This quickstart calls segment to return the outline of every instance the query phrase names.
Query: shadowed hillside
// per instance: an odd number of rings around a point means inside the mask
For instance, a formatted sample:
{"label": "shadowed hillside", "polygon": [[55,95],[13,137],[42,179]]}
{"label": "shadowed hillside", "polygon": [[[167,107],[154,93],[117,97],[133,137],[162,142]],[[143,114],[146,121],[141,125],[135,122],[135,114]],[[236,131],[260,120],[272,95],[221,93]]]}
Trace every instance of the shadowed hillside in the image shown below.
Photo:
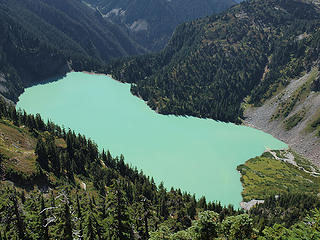
{"label": "shadowed hillside", "polygon": [[236,3],[232,0],[203,0],[199,1],[195,0],[132,0],[86,0],[86,2],[100,11],[103,17],[121,26],[123,30],[127,32],[134,39],[143,46],[152,51],[159,51],[167,44],[171,37],[173,32],[177,25],[188,21],[218,13],[234,5]]}
{"label": "shadowed hillside", "polygon": [[15,101],[25,86],[35,84],[48,78],[63,74],[71,69],[80,70],[98,70],[102,63],[106,62],[113,58],[143,53],[145,51],[140,47],[115,25],[103,19],[96,11],[91,9],[81,2],[76,0],[57,0],[53,1],[37,0],[2,0],[0,3],[0,28],[1,32],[0,41],[0,94]]}

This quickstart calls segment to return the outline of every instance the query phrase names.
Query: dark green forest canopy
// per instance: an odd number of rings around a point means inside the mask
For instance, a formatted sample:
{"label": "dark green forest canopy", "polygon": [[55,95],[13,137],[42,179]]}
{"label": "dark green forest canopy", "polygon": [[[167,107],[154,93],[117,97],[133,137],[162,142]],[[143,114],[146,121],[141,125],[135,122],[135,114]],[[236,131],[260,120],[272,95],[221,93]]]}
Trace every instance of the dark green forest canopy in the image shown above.
{"label": "dark green forest canopy", "polygon": [[16,101],[24,87],[36,84],[46,79],[64,74],[72,69],[78,71],[84,70],[89,71],[93,70],[98,71],[104,63],[113,58],[124,56],[135,55],[146,52],[145,50],[132,40],[121,30],[115,25],[105,20],[97,11],[90,8],[80,1],[74,0],[57,0],[53,1],[35,0],[1,0],[0,5],[0,74],[1,78],[0,85],[0,93],[6,97]]}
{"label": "dark green forest canopy", "polygon": [[[17,165],[16,157],[10,157],[10,151],[2,146],[12,146],[5,131],[1,132],[0,147],[0,171],[2,179],[0,185],[0,239],[71,239],[80,237],[84,239],[147,240],[179,239],[212,240],[218,237],[225,239],[276,239],[274,234],[281,239],[302,239],[315,239],[319,238],[320,211],[310,211],[320,207],[319,196],[294,193],[267,197],[265,203],[257,206],[248,213],[234,209],[232,206],[224,207],[219,203],[206,201],[205,196],[198,200],[193,196],[178,189],[166,190],[161,183],[158,187],[152,179],[125,163],[124,156],[112,157],[109,151],[99,152],[95,143],[83,136],[62,128],[50,122],[44,123],[39,114],[35,116],[16,110],[14,106],[9,106],[0,98],[0,130],[4,128],[10,133],[17,133],[25,138],[18,141],[11,152],[24,152],[19,146],[21,142],[35,141],[34,150],[36,157],[33,173],[27,174],[21,162]],[[10,162],[14,163],[15,168],[10,168]],[[27,158],[23,161],[31,161]]]}
{"label": "dark green forest canopy", "polygon": [[[292,0],[253,0],[244,2],[221,14],[194,21],[180,25],[176,30],[168,45],[161,53],[142,56],[116,61],[110,65],[108,70],[117,80],[133,83],[131,90],[133,94],[138,95],[148,102],[150,107],[164,114],[188,115],[225,121],[239,122],[242,115],[241,104],[246,96],[251,96],[251,103],[258,104],[270,95],[277,84],[285,84],[288,79],[296,76],[303,71],[308,71],[318,58],[319,54],[319,36],[320,16],[318,7],[310,3]],[[293,71],[281,72],[292,59],[296,59],[296,65]],[[304,38],[299,38],[301,34],[306,34]]]}

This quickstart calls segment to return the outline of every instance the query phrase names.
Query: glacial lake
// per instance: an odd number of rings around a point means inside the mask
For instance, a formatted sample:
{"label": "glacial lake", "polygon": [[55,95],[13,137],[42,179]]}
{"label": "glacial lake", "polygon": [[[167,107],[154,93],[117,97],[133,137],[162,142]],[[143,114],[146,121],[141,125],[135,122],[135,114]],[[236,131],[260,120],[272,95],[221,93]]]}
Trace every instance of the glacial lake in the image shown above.
{"label": "glacial lake", "polygon": [[142,170],[146,174],[153,177],[158,185],[162,180],[165,186],[169,189],[173,186],[187,192],[195,193],[197,197],[205,196],[207,200],[220,201],[224,204],[232,204],[238,207],[242,199],[241,194],[242,188],[239,174],[235,168],[250,158],[263,154],[267,146],[271,149],[284,149],[287,145],[268,134],[248,127],[227,123],[218,122],[210,119],[201,119],[193,117],[187,117],[167,116],[158,114],[149,108],[145,102],[130,93],[130,85],[121,83],[107,76],[73,72],[58,81],[27,88],[20,97],[16,108],[21,108],[32,114],[40,113],[44,119],[50,119],[60,125],[85,135],[95,141],[98,145],[100,150],[108,148],[113,156],[124,154],[126,162]]}

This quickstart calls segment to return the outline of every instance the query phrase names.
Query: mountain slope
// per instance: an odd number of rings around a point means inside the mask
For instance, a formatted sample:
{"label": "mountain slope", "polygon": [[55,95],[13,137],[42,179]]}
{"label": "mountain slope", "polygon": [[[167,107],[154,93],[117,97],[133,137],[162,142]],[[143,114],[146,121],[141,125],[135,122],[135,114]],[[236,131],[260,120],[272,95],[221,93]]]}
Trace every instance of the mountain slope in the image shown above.
{"label": "mountain slope", "polygon": [[[270,1],[262,0],[244,1],[225,13],[183,24],[178,27],[168,45],[161,53],[114,62],[109,70],[114,77],[119,80],[133,83],[132,92],[147,101],[150,107],[164,114],[170,114],[189,115],[212,118],[217,120],[238,122],[242,115],[241,103],[245,97],[251,96],[251,102],[258,103],[263,97],[271,85],[283,78],[293,75],[310,68],[318,57],[319,49],[312,37],[320,26],[320,17],[319,10],[315,5],[293,0]],[[278,75],[294,57],[300,60],[295,62],[294,70],[283,72],[289,76]],[[297,37],[306,33],[306,38],[296,41]],[[266,71],[267,64],[270,70]]]}
{"label": "mountain slope", "polygon": [[287,86],[283,87],[260,106],[248,105],[244,113],[245,119],[244,123],[248,125],[262,130],[271,134],[277,138],[282,140],[287,143],[295,151],[305,156],[318,166],[320,166],[320,146],[319,142],[320,134],[320,92],[313,88],[313,84],[317,78],[319,80],[319,69],[315,66],[311,71],[295,79],[291,79]]}
{"label": "mountain slope", "polygon": [[2,33],[0,39],[0,60],[1,64],[0,71],[0,93],[6,97],[15,100],[23,90],[23,87],[43,81],[44,79],[58,75],[63,74],[71,68],[78,70],[91,70],[97,68],[103,63],[113,58],[122,56],[135,55],[145,51],[140,47],[115,25],[103,19],[96,11],[91,9],[81,2],[76,0],[69,0],[65,1],[59,0],[52,1],[40,0],[28,0],[24,1],[16,0],[2,0],[0,3],[0,27]]}
{"label": "mountain slope", "polygon": [[[281,229],[295,239],[302,234],[308,239],[320,234],[312,223],[319,221],[319,213],[309,211],[320,206],[318,197],[314,194],[302,194],[299,187],[296,191],[278,197],[266,196],[266,203],[260,205],[248,214],[240,210],[235,210],[232,206],[224,207],[219,203],[207,203],[205,197],[197,199],[189,194],[172,188],[168,192],[162,184],[156,186],[153,180],[126,164],[123,156],[113,158],[109,152],[99,152],[96,144],[86,137],[64,129],[50,122],[45,124],[39,115],[34,116],[16,110],[14,106],[9,106],[0,98],[0,231],[0,239],[72,239],[77,238],[90,239],[153,240],[170,239],[192,239],[196,240],[211,239],[215,237],[237,239],[258,239],[275,239],[266,232],[277,228],[276,222],[291,229]],[[308,213],[315,214],[315,219],[309,217],[308,224],[303,222]],[[304,186],[303,180],[293,186]]]}
{"label": "mountain slope", "polygon": [[98,8],[102,15],[107,19],[122,26],[122,28],[126,31],[139,43],[152,51],[159,51],[166,45],[177,25],[197,18],[211,15],[222,11],[230,7],[236,3],[232,0],[204,0],[200,1],[192,0],[176,0],[172,1],[164,0],[111,0],[85,0],[92,6]]}
{"label": "mountain slope", "polygon": [[198,212],[206,210],[214,210],[221,214],[221,218],[242,212],[231,207],[224,207],[219,203],[207,203],[205,197],[198,199],[188,193],[173,188],[169,191],[164,188],[163,184],[157,186],[152,178],[145,176],[143,172],[129,166],[125,161],[123,155],[112,157],[110,151],[98,152],[98,146],[92,141],[84,136],[62,128],[51,122],[44,123],[39,114],[35,116],[20,111],[16,111],[15,106],[7,104],[0,98],[0,231],[0,239],[57,239],[70,240],[77,237],[85,239],[99,239],[144,240],[149,239],[149,234],[158,229],[160,224],[168,224],[173,232],[188,228]]}

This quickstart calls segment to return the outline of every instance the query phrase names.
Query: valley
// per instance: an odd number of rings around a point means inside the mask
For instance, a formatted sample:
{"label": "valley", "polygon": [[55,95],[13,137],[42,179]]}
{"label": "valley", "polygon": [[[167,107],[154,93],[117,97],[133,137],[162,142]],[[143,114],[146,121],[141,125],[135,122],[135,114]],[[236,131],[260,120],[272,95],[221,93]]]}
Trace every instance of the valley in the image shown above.
{"label": "valley", "polygon": [[161,0],[150,0],[152,1],[136,0],[131,1],[123,0],[86,0],[85,2],[91,7],[97,9],[104,18],[118,25],[136,41],[150,51],[155,52],[162,50],[169,41],[175,29],[179,24],[197,19],[198,18],[209,16],[215,13],[219,13],[233,6],[236,2],[232,0],[204,0],[200,1],[192,0],[177,0],[173,1]]}
{"label": "valley", "polygon": [[[32,114],[40,113],[45,120],[49,119],[62,126],[69,128],[90,138],[97,143],[100,149],[110,150],[112,154],[118,155],[123,154],[127,163],[140,169],[149,176],[153,176],[157,184],[163,182],[168,189],[172,186],[178,187],[199,197],[205,196],[207,200],[220,202],[225,205],[232,204],[237,208],[241,200],[241,187],[236,167],[250,158],[262,154],[266,147],[273,149],[283,149],[287,146],[268,135],[256,130],[230,123],[221,123],[208,119],[160,115],[153,111],[140,99],[130,94],[130,85],[117,82],[106,76],[72,72],[64,78],[55,82],[26,89],[25,93],[20,96],[17,108],[23,109]],[[72,88],[77,83],[77,90]],[[212,183],[209,190],[207,183]],[[93,97],[91,92],[96,92]]]}
{"label": "valley", "polygon": [[[319,189],[320,145],[320,5],[318,0],[265,0],[233,1],[207,0],[195,5],[195,1],[127,0],[53,0],[2,0],[0,4],[0,80],[0,239],[64,239],[169,240],[284,239],[320,239],[319,223],[320,213]],[[243,209],[238,209],[241,200]]]}

